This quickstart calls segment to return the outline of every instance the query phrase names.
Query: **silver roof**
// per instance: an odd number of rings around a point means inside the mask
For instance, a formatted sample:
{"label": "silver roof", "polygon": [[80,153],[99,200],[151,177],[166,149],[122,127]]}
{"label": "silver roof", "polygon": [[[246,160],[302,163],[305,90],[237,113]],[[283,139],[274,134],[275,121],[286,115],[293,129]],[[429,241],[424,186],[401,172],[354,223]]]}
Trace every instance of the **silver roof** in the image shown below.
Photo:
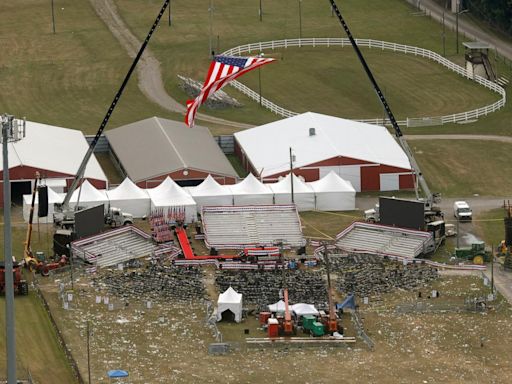
{"label": "silver roof", "polygon": [[189,129],[184,123],[156,117],[143,120],[125,125],[107,132],[106,135],[113,150],[132,181],[137,182],[186,168],[227,176],[237,177],[237,173],[218,145],[215,141],[208,128],[197,125]]}

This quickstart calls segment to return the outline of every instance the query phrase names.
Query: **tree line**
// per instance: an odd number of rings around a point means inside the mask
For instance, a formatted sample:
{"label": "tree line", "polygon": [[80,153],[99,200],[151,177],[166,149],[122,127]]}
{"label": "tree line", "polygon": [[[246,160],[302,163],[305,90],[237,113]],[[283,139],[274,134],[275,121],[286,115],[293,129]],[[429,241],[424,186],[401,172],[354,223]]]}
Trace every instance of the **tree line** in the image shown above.
{"label": "tree line", "polygon": [[464,0],[461,9],[467,9],[476,17],[487,23],[491,28],[512,36],[512,0]]}

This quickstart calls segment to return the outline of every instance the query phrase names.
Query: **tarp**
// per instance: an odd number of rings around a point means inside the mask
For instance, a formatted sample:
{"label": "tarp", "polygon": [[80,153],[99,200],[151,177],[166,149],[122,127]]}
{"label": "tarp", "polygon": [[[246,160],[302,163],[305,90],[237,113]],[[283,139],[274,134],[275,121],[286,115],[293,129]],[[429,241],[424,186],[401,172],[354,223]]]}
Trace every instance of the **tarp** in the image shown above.
{"label": "tarp", "polygon": [[218,299],[217,306],[217,321],[220,321],[222,318],[222,313],[227,310],[230,310],[235,316],[235,321],[240,322],[242,318],[242,294],[237,293],[234,289],[230,286],[226,291],[220,294]]}
{"label": "tarp", "polygon": [[291,306],[291,310],[297,317],[309,315],[317,315],[319,314],[318,310],[314,307],[314,305],[302,303],[298,303]]}
{"label": "tarp", "polygon": [[[57,193],[50,188],[48,188],[48,216],[44,217],[38,218],[38,193],[36,193],[35,200],[33,222],[35,223],[38,219],[40,223],[44,223],[48,220],[49,223],[53,223],[54,204],[58,203],[62,203],[64,196]],[[32,194],[28,195],[23,195],[23,215],[24,221],[28,223],[29,219],[31,205],[32,199]]]}
{"label": "tarp", "polygon": [[129,375],[127,371],[121,370],[109,370],[107,373],[108,377],[111,378],[117,378],[128,377]]}
{"label": "tarp", "polygon": [[340,309],[346,308],[355,309],[356,306],[355,301],[354,294],[350,294],[341,304],[337,304],[336,307],[337,310]]}
{"label": "tarp", "polygon": [[182,188],[169,177],[167,177],[159,186],[146,190],[149,195],[151,202],[151,209],[159,208],[168,209],[172,207],[184,207],[185,211],[185,222],[188,223],[195,221],[196,217],[196,204],[193,198]]}
{"label": "tarp", "polygon": [[233,201],[235,206],[256,205],[273,205],[273,193],[268,186],[260,182],[253,174],[249,173],[249,175],[241,182],[233,185],[223,186],[233,194]]}
{"label": "tarp", "polygon": [[[293,183],[294,201],[299,211],[315,210],[315,198],[313,190],[295,175],[293,175]],[[291,184],[290,173],[285,177],[276,183],[268,184],[271,190],[273,191],[275,204],[291,204]]]}
{"label": "tarp", "polygon": [[268,308],[270,312],[284,312],[285,310],[285,303],[283,300],[279,300],[279,301],[273,304],[268,305]]}
{"label": "tarp", "polygon": [[88,180],[85,180],[80,187],[75,190],[72,195],[70,201],[69,206],[72,208],[76,206],[78,201],[78,206],[87,208],[96,206],[102,204],[106,207],[108,207],[108,198],[106,194],[105,190],[99,190],[94,187]]}
{"label": "tarp", "polygon": [[333,171],[331,171],[321,179],[317,181],[306,183],[315,192],[315,209],[322,211],[334,211],[355,210],[355,196],[356,192],[351,183],[343,179]]}
{"label": "tarp", "polygon": [[200,212],[203,206],[233,206],[233,196],[231,192],[228,188],[224,188],[209,174],[202,183],[195,187],[188,188],[188,192],[194,199],[197,205],[198,212]]}
{"label": "tarp", "polygon": [[110,207],[115,207],[121,209],[123,212],[132,214],[136,218],[140,218],[150,213],[150,198],[146,190],[143,189],[134,184],[129,178],[126,178],[120,185],[113,189],[105,191],[110,202]]}

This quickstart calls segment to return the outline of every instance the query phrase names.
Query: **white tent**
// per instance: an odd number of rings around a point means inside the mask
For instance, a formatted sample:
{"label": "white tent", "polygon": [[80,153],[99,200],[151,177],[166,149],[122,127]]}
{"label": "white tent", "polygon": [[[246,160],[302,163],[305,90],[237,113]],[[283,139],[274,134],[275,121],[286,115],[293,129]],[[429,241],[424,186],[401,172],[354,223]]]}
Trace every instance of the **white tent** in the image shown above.
{"label": "white tent", "polygon": [[147,191],[139,187],[135,184],[127,177],[120,185],[113,189],[106,191],[111,207],[120,208],[123,212],[132,214],[136,218],[140,218],[150,213],[150,199]]}
{"label": "white tent", "polygon": [[159,186],[146,190],[151,200],[151,209],[160,208],[168,209],[171,207],[184,207],[185,211],[185,222],[188,223],[195,221],[196,217],[196,204],[193,198],[182,188],[169,177],[167,177]]}
{"label": "white tent", "polygon": [[188,189],[189,194],[193,197],[197,205],[198,212],[204,206],[233,206],[233,196],[230,190],[221,186],[211,175],[208,175],[206,179],[202,183],[195,187],[192,187]]}
{"label": "white tent", "polygon": [[94,187],[88,180],[85,180],[80,187],[74,191],[70,199],[69,206],[72,208],[77,205],[81,207],[93,207],[102,204],[106,207],[108,206],[108,198],[105,190],[99,190]]}
{"label": "white tent", "polygon": [[285,303],[283,300],[279,300],[279,301],[273,304],[268,305],[268,308],[270,312],[285,312]]}
{"label": "white tent", "polygon": [[217,321],[220,321],[222,318],[222,313],[229,309],[234,315],[236,323],[240,322],[242,318],[242,294],[237,293],[234,289],[230,286],[226,291],[220,294],[218,299],[217,306]]}
{"label": "white tent", "polygon": [[297,317],[309,315],[318,315],[319,311],[314,307],[314,305],[302,303],[298,303],[291,306],[291,310]]}
{"label": "white tent", "polygon": [[356,192],[351,183],[341,178],[338,174],[331,170],[327,175],[317,181],[306,183],[308,185],[312,188],[315,194],[315,209],[322,211],[334,211],[355,210],[355,196]]}
{"label": "white tent", "polygon": [[[38,219],[40,223],[53,222],[54,204],[57,203],[62,203],[64,197],[60,195],[54,191],[50,188],[48,188],[48,216],[44,217],[38,218],[38,194],[36,192],[34,210],[33,222],[37,222]],[[32,194],[23,196],[23,217],[26,223],[29,219],[30,211],[32,199]]]}
{"label": "white tent", "polygon": [[233,196],[233,201],[235,206],[256,205],[273,205],[273,193],[268,186],[260,182],[253,174],[250,173],[242,182],[233,185],[225,186],[223,187],[230,190]]}
{"label": "white tent", "polygon": [[[294,201],[299,211],[315,210],[315,196],[313,190],[295,175],[293,175],[293,183]],[[274,193],[274,198],[275,204],[291,204],[291,185],[290,174],[289,174],[278,182],[272,184],[268,184]]]}

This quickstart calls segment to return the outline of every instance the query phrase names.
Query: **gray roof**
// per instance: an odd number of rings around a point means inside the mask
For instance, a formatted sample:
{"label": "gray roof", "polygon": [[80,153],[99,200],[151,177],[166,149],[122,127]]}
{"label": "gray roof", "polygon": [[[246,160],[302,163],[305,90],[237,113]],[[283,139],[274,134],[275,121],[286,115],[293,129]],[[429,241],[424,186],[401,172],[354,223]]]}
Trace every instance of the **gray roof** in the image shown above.
{"label": "gray roof", "polygon": [[462,45],[469,49],[490,49],[493,47],[489,44],[484,42],[463,42]]}
{"label": "gray roof", "polygon": [[212,136],[208,128],[197,125],[189,129],[184,123],[156,117],[146,119],[136,122],[108,131],[106,135],[113,150],[132,181],[137,182],[183,169],[193,169],[220,175],[238,177],[236,172]]}

